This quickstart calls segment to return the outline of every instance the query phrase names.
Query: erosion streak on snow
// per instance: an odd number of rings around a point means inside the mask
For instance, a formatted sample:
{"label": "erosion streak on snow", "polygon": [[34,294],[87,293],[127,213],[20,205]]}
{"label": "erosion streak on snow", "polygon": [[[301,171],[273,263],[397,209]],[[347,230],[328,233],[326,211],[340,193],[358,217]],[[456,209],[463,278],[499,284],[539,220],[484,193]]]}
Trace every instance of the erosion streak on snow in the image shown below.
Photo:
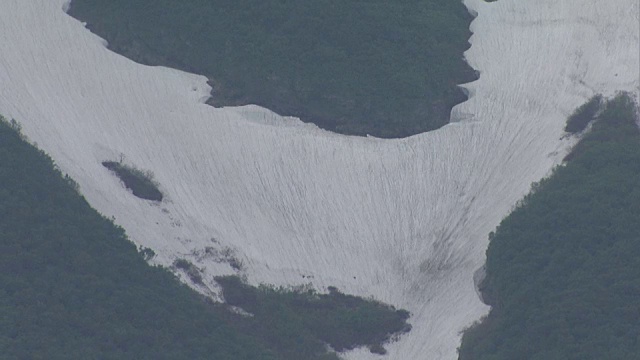
{"label": "erosion streak on snow", "polygon": [[[311,282],[320,289],[333,285],[348,293],[373,297],[412,311],[413,331],[389,347],[389,359],[455,359],[461,330],[488,311],[474,292],[473,273],[483,264],[488,235],[533,182],[544,176],[566,153],[573,140],[560,140],[566,115],[595,93],[638,89],[638,9],[636,0],[550,0],[530,1],[502,0],[491,4],[470,0],[466,4],[479,15],[472,24],[472,47],[466,55],[470,64],[481,72],[481,80],[465,86],[473,97],[453,110],[454,123],[436,131],[399,140],[384,140],[336,135],[253,106],[215,109],[202,103],[209,90],[203,77],[165,68],[142,66],[108,51],[101,40],[63,12],[64,0],[1,0],[0,5],[0,113],[20,120],[25,134],[53,157],[62,170],[78,181],[82,192],[94,207],[124,227],[134,242],[156,250],[158,263],[169,265],[177,258],[186,258],[204,270],[204,280],[214,290],[213,275],[235,272],[229,264],[204,254],[205,247],[228,250],[245,265],[242,271],[251,282],[293,285]],[[125,162],[153,172],[168,200],[158,205],[133,197],[100,162],[118,159],[124,153]],[[363,349],[346,355],[354,359],[377,357]]]}

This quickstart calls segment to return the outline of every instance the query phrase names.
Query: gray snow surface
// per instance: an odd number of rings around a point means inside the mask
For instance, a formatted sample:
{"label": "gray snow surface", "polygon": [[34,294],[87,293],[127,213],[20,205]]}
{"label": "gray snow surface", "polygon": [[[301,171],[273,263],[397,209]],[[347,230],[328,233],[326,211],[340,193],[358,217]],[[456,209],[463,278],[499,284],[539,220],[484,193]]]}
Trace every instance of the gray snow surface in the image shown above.
{"label": "gray snow surface", "polygon": [[[484,263],[488,235],[536,181],[549,174],[576,141],[562,135],[566,116],[597,92],[611,96],[616,90],[639,91],[639,15],[638,0],[502,0],[492,3],[470,0],[465,3],[477,17],[472,24],[472,47],[464,54],[471,66],[481,72],[479,81],[463,85],[473,97],[452,110],[452,123],[441,129],[403,139],[387,140],[336,135],[256,106],[217,109],[203,104],[210,90],[204,77],[167,68],[143,66],[107,50],[104,42],[64,12],[67,0],[0,0],[0,113],[18,120],[28,138],[53,157],[60,169],[76,180],[90,205],[125,228],[133,242],[152,249],[159,255],[152,261],[169,267],[175,259],[186,258],[202,270],[205,285],[190,284],[199,291],[217,298],[219,290],[212,276],[239,273],[251,282],[290,286],[309,284],[322,291],[333,285],[345,292],[376,299],[410,311],[413,331],[388,346],[387,359],[456,359],[462,331],[489,311],[474,290],[473,275]],[[125,163],[153,172],[166,198],[161,204],[135,198],[100,162],[122,157]],[[379,359],[364,348],[344,354],[347,359]]]}

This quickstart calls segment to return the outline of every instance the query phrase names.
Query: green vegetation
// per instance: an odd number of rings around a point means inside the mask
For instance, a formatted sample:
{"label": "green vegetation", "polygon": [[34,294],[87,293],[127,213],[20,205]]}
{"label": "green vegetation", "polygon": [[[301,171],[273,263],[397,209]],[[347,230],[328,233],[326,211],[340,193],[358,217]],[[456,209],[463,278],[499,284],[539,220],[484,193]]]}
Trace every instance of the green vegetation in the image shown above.
{"label": "green vegetation", "polygon": [[158,185],[153,178],[153,174],[149,171],[143,171],[131,166],[126,165],[121,162],[110,161],[106,161],[101,164],[115,173],[122,181],[126,187],[132,191],[133,195],[143,199],[155,201],[162,201],[164,195],[158,190]]}
{"label": "green vegetation", "polygon": [[570,116],[567,120],[565,131],[571,133],[577,133],[585,130],[587,126],[591,121],[595,119],[597,113],[600,109],[602,104],[602,96],[598,94],[593,97],[587,102],[575,110]]}
{"label": "green vegetation", "polygon": [[7,121],[0,121],[0,351],[3,359],[66,359],[70,357],[88,359],[277,359],[273,353],[257,345],[255,340],[239,333],[219,320],[215,309],[177,281],[165,270],[148,266],[123,231],[94,211],[76,191],[73,182],[55,169],[51,160],[42,152],[27,144]]}
{"label": "green vegetation", "polygon": [[178,259],[174,261],[173,266],[176,268],[184,271],[192,282],[196,284],[203,284],[202,276],[199,269],[193,264],[187,260],[183,259]]}
{"label": "green vegetation", "polygon": [[145,261],[149,261],[155,257],[156,255],[156,253],[151,249],[146,247],[140,246],[138,249],[140,253],[143,257]]}
{"label": "green vegetation", "polygon": [[467,98],[456,85],[474,80],[478,75],[463,61],[463,53],[469,46],[471,16],[460,0],[370,0],[348,1],[326,0],[307,1],[285,0],[195,0],[187,1],[165,0],[73,0],[69,14],[88,23],[90,29],[107,40],[111,49],[141,63],[173,67],[207,76],[213,88],[211,104],[217,106],[255,103],[285,115],[298,116],[323,128],[342,133],[383,137],[402,137],[434,129],[448,123],[451,108]]}
{"label": "green vegetation", "polygon": [[[235,282],[244,292],[259,294],[258,299],[243,300],[256,315],[247,317],[228,311],[226,305],[212,303],[182,284],[167,269],[149,266],[145,261],[155,255],[151,249],[137,248],[126,237],[123,230],[97,213],[77,192],[75,182],[58,171],[49,157],[22,140],[17,122],[8,122],[0,118],[0,354],[2,359],[142,359],[297,360],[302,359],[319,360],[338,359],[336,354],[328,351],[324,343],[332,338],[320,328],[340,333],[363,330],[359,323],[370,321],[383,328],[368,329],[375,334],[396,332],[396,328],[406,329],[406,313],[395,311],[372,301],[365,301],[344,295],[328,297],[262,289],[256,290]],[[292,298],[322,307],[324,319],[313,318],[318,312],[310,312],[291,302]],[[357,334],[344,348],[370,344],[369,339],[380,340],[380,335],[364,336],[361,344]],[[196,267],[187,262],[178,262],[175,266]],[[273,313],[263,313],[260,308],[273,309]]]}
{"label": "green vegetation", "polygon": [[488,360],[545,360],[636,359],[640,353],[640,172],[640,134],[635,123],[638,117],[635,104],[625,93],[605,103],[591,130],[575,149],[567,165],[556,169],[552,176],[534,185],[531,192],[491,235],[487,253],[486,278],[482,285],[483,296],[493,308],[487,318],[464,333],[459,359]]}
{"label": "green vegetation", "polygon": [[[340,293],[336,288],[330,288],[330,294],[319,294],[309,289],[292,290],[288,289],[266,287],[254,288],[242,283],[237,277],[221,277],[216,279],[223,288],[223,294],[228,304],[240,307],[262,320],[259,324],[267,327],[264,331],[271,331],[273,335],[285,339],[301,332],[309,332],[309,338],[319,338],[337,351],[353,349],[357,345],[368,345],[373,352],[385,354],[383,343],[389,341],[392,335],[408,332],[412,328],[405,322],[409,317],[409,313],[374,301],[368,301]],[[314,344],[297,344],[301,351],[314,349]],[[290,318],[285,324],[277,319],[282,317]]]}

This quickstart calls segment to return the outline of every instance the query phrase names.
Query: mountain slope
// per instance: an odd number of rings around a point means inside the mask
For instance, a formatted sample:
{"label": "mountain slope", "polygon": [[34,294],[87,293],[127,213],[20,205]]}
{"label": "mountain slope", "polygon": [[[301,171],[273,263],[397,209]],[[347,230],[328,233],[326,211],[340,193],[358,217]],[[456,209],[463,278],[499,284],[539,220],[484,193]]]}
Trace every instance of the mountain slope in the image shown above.
{"label": "mountain slope", "polygon": [[438,128],[449,122],[451,107],[467,99],[457,84],[476,80],[475,72],[464,62],[462,54],[468,47],[470,15],[461,1],[439,0],[399,1],[349,1],[319,0],[313,1],[217,0],[184,2],[169,0],[74,0],[68,13],[87,23],[91,30],[108,40],[111,49],[141,63],[173,67],[207,76],[214,87],[211,102],[218,106],[257,104],[284,115],[293,115],[329,130],[342,133],[383,137],[403,137]]}
{"label": "mountain slope", "polygon": [[[3,359],[65,359],[69,357],[111,359],[230,359],[330,360],[339,358],[327,346],[342,351],[365,345],[379,353],[384,352],[383,343],[409,329],[405,322],[409,314],[372,301],[360,299],[334,291],[328,295],[320,295],[308,290],[253,288],[232,277],[217,280],[223,285],[226,302],[251,312],[252,316],[242,316],[222,305],[213,303],[178,281],[166,268],[148,266],[121,229],[97,213],[77,192],[77,184],[60,173],[49,157],[26,142],[19,133],[17,123],[8,123],[0,116],[0,322],[0,351]],[[142,254],[153,257],[153,252],[147,249]]]}
{"label": "mountain slope", "polygon": [[127,240],[122,229],[102,217],[76,192],[75,183],[60,173],[46,155],[27,144],[9,124],[0,118],[0,250],[0,350],[3,359],[68,359],[71,354],[77,358],[128,359],[276,359],[274,354],[260,346],[257,342],[225,324],[213,308],[189,289],[183,286],[166,270],[149,266],[137,252],[134,244]]}
{"label": "mountain slope", "polygon": [[[479,81],[465,86],[472,98],[452,111],[459,120],[436,131],[399,140],[358,138],[336,135],[253,106],[217,109],[203,104],[209,91],[204,77],[160,67],[143,66],[108,51],[102,41],[62,11],[65,0],[8,0],[0,2],[0,84],[0,113],[20,120],[25,134],[55,159],[60,168],[78,182],[80,190],[94,208],[124,227],[133,241],[158,253],[154,262],[168,266],[182,258],[202,269],[202,284],[195,284],[181,271],[181,278],[206,295],[217,296],[216,275],[233,274],[245,275],[251,284],[309,285],[325,292],[330,285],[351,294],[371,297],[411,312],[412,332],[389,347],[389,359],[454,359],[462,330],[488,311],[475,292],[472,273],[483,265],[488,234],[535,182],[562,160],[573,140],[562,139],[565,117],[594,93],[609,95],[617,89],[634,91],[638,86],[638,38],[637,5],[634,0],[621,0],[602,6],[601,0],[466,2],[478,15],[470,27],[474,33],[466,59],[482,73]],[[121,159],[128,165],[153,172],[164,196],[160,204],[135,198],[101,162]],[[348,358],[372,358],[366,349],[348,353]],[[208,246],[231,257],[209,256]]]}
{"label": "mountain slope", "polygon": [[536,184],[514,212],[504,219],[491,238],[487,254],[487,276],[483,283],[483,295],[493,307],[488,317],[465,333],[459,359],[485,360],[530,359],[568,360],[573,359],[634,359],[640,351],[640,330],[637,300],[640,295],[640,190],[640,136],[637,104],[623,94],[609,101],[593,128],[574,150],[567,165],[557,168],[551,177]]}

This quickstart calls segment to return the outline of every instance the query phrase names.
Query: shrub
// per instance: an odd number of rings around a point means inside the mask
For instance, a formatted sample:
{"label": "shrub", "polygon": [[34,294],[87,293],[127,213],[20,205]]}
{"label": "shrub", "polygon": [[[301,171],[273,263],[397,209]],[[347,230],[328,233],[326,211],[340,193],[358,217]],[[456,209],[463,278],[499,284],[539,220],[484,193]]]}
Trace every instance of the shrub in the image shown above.
{"label": "shrub", "polygon": [[202,276],[199,269],[193,264],[187,260],[183,259],[176,259],[173,264],[176,268],[184,271],[194,284],[203,284]]}
{"label": "shrub", "polygon": [[156,254],[151,248],[140,246],[139,249],[140,255],[141,253],[146,262],[147,261],[151,260],[152,258],[156,256]]}
{"label": "shrub", "polygon": [[110,161],[106,161],[101,164],[115,173],[124,184],[126,188],[130,189],[135,196],[143,199],[155,201],[162,201],[163,195],[158,188],[158,184],[154,181],[152,172],[148,171],[143,171],[134,167],[126,165],[121,162]]}
{"label": "shrub", "polygon": [[602,104],[602,96],[599,94],[597,94],[584,104],[576,109],[569,117],[566,124],[565,131],[571,133],[577,133],[583,131],[592,120],[594,120],[596,115],[600,109]]}

